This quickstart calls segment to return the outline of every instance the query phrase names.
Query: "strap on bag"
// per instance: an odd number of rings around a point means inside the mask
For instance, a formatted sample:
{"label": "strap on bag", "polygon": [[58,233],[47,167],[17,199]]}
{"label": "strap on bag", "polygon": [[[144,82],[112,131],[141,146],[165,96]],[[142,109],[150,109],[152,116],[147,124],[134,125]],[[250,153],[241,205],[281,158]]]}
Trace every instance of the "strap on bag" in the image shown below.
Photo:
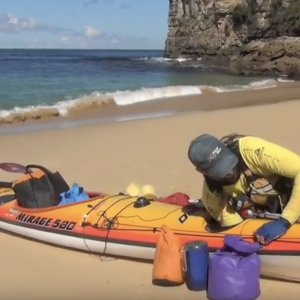
{"label": "strap on bag", "polygon": [[32,172],[31,168],[32,169],[38,169],[44,172],[45,174],[50,175],[52,174],[52,172],[46,168],[42,166],[33,164],[30,164],[25,167],[25,168],[27,172],[27,174],[33,173]]}

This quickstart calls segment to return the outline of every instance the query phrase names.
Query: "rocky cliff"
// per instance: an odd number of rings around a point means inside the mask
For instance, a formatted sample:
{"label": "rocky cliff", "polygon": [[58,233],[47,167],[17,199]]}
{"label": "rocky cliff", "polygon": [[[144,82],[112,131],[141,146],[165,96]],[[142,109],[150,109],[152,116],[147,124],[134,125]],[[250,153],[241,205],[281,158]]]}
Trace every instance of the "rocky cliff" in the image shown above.
{"label": "rocky cliff", "polygon": [[202,61],[229,68],[240,72],[273,73],[288,73],[295,72],[300,65],[300,17],[300,0],[169,0],[168,36],[165,45],[165,56],[170,57],[185,56],[195,58],[202,57]]}

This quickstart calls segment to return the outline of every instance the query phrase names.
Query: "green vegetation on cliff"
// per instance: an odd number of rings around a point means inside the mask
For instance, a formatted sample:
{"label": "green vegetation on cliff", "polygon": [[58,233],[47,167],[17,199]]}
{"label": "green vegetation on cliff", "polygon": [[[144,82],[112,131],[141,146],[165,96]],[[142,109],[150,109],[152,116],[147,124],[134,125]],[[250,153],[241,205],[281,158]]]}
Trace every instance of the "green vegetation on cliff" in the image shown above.
{"label": "green vegetation on cliff", "polygon": [[235,6],[232,11],[232,17],[234,26],[238,26],[243,24],[251,22],[252,19],[256,12],[257,7],[256,2],[255,0],[250,0],[246,2],[248,3],[242,3]]}
{"label": "green vegetation on cliff", "polygon": [[272,25],[283,29],[284,32],[291,35],[299,35],[300,33],[300,1],[298,0],[291,0],[289,6],[285,7],[282,6],[283,2],[282,0],[272,0],[271,8],[272,18]]}
{"label": "green vegetation on cliff", "polygon": [[[280,35],[300,35],[300,0],[290,0],[290,3],[287,7],[283,6],[283,0],[272,0],[270,10],[269,12],[271,20],[271,26],[276,28]],[[254,19],[258,8],[256,0],[247,0],[246,3],[242,3],[235,6],[232,10],[232,17],[233,23],[235,27],[239,26],[243,24],[250,24]]]}

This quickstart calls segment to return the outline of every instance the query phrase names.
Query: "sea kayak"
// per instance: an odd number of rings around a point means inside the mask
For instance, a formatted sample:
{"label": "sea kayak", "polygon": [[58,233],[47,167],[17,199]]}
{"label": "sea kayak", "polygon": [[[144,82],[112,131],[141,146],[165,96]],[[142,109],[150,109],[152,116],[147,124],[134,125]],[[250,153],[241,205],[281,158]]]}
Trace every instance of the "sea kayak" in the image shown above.
{"label": "sea kayak", "polygon": [[[153,260],[155,249],[161,226],[165,224],[174,231],[183,243],[196,240],[202,240],[207,242],[211,253],[222,246],[225,234],[233,234],[242,236],[245,240],[252,241],[254,231],[264,223],[270,221],[261,219],[247,219],[237,226],[223,229],[207,218],[207,213],[201,204],[192,204],[185,207],[149,200],[143,197],[134,197],[122,194],[112,195],[106,195],[89,191],[89,199],[71,204],[54,206],[41,209],[33,209],[20,207],[13,194],[3,188],[0,193],[0,229],[10,233],[59,246],[112,256],[148,260]],[[275,264],[290,265],[294,267],[300,267],[300,224],[294,224],[286,234],[260,251],[260,256],[264,262]]]}

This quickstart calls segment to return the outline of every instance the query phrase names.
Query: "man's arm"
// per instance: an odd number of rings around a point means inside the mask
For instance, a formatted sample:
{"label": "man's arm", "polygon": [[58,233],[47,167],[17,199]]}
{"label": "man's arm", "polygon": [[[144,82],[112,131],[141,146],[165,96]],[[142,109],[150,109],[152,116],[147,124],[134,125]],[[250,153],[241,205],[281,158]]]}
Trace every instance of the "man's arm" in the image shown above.
{"label": "man's arm", "polygon": [[[292,224],[297,220],[300,215],[300,156],[289,150],[280,146],[259,138],[252,138],[246,141],[244,149],[245,149],[245,156],[251,159],[253,163],[255,163],[258,168],[263,170],[264,169],[276,174],[289,178],[294,178],[294,184],[291,197],[289,201],[282,214],[282,217],[287,220]],[[258,148],[263,151],[254,153]]]}
{"label": "man's arm", "polygon": [[240,215],[236,212],[228,205],[227,201],[224,201],[221,197],[216,194],[212,193],[208,188],[205,182],[203,183],[202,200],[202,201],[206,209],[216,221],[218,221],[222,226],[227,227],[236,225],[242,222],[243,220]]}

